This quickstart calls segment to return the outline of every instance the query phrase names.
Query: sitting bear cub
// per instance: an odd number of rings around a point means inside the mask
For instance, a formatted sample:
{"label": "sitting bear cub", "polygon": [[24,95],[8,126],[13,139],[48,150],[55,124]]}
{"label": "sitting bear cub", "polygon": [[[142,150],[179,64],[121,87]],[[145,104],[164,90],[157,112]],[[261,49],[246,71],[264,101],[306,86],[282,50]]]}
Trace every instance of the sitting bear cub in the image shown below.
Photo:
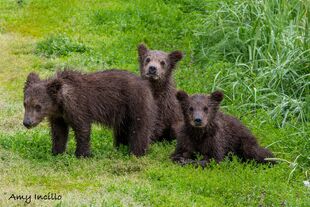
{"label": "sitting bear cub", "polygon": [[[223,93],[218,91],[214,92],[210,96],[202,95],[198,95],[188,96],[184,91],[179,91],[176,96],[181,105],[184,116],[184,124],[178,129],[177,136],[177,145],[175,151],[171,156],[172,160],[181,164],[187,164],[192,163],[198,165],[204,166],[210,162],[210,159],[214,159],[217,162],[221,162],[228,153],[232,153],[244,160],[254,160],[260,163],[275,162],[265,160],[265,158],[270,158],[274,155],[268,150],[259,146],[256,139],[246,127],[238,120],[232,116],[226,115],[219,111],[220,103],[223,98]],[[199,161],[194,160],[197,153],[201,154],[203,158]]]}
{"label": "sitting bear cub", "polygon": [[140,71],[141,77],[149,82],[152,93],[158,109],[157,117],[156,130],[154,134],[153,141],[159,141],[166,140],[170,141],[176,138],[175,132],[175,128],[183,121],[183,116],[181,108],[176,98],[176,90],[172,75],[176,68],[177,63],[183,58],[183,54],[179,51],[175,51],[168,53],[163,51],[155,50],[151,50],[147,48],[143,43],[138,46],[139,61],[140,65]]}
{"label": "sitting bear cub", "polygon": [[24,103],[25,113],[23,123],[25,127],[30,128],[36,126],[47,116],[51,127],[52,143],[52,154],[58,154],[63,153],[66,149],[68,139],[69,125],[73,129],[77,145],[75,153],[77,157],[90,155],[90,142],[91,124],[94,122],[100,123],[113,128],[116,146],[122,145],[129,145],[129,149],[134,155],[139,156],[144,155],[147,149],[154,129],[154,125],[156,118],[156,106],[147,82],[143,80],[139,77],[126,71],[116,70],[103,71],[89,74],[82,74],[78,72],[69,70],[57,73],[54,77],[41,81],[37,74],[33,73],[29,73],[24,89]]}

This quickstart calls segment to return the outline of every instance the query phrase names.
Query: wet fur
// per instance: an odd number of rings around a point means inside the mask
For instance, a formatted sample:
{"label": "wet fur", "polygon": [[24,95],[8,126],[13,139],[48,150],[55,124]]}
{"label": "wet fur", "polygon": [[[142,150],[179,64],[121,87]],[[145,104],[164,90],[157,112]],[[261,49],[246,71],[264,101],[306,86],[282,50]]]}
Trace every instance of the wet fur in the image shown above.
{"label": "wet fur", "polygon": [[[181,91],[177,93],[177,97],[181,104],[184,115],[185,123],[178,129],[177,136],[177,145],[175,151],[171,156],[172,160],[181,164],[192,164],[204,166],[209,163],[212,158],[217,162],[221,162],[229,153],[232,153],[244,160],[254,160],[259,163],[275,162],[265,160],[265,158],[270,158],[274,156],[267,148],[260,147],[255,137],[240,121],[233,117],[225,114],[219,111],[219,105],[223,98],[223,94],[220,92],[213,92],[210,96],[200,95],[188,96],[185,92]],[[193,126],[192,115],[194,113],[198,103],[202,103],[206,104],[208,111],[203,119],[206,125],[202,127]],[[196,161],[195,156],[197,153],[202,155],[202,160]],[[192,112],[188,108],[193,107]],[[201,99],[200,102],[196,100]]]}
{"label": "wet fur", "polygon": [[[68,138],[69,127],[72,127],[75,134],[76,142],[76,156],[90,156],[90,142],[91,124],[97,122],[112,128],[114,133],[114,141],[116,146],[122,145],[128,145],[130,150],[134,155],[139,156],[144,155],[147,151],[152,133],[153,133],[157,108],[147,82],[143,80],[139,77],[126,71],[116,70],[111,70],[93,73],[85,74],[70,70],[67,70],[62,72],[58,72],[55,77],[45,80],[40,80],[36,74],[32,73],[29,75],[25,84],[24,93],[25,101],[28,97],[32,100],[40,99],[43,105],[53,104],[41,118],[47,117],[51,126],[52,142],[52,150],[53,154],[59,154],[65,152]],[[35,92],[37,87],[41,88],[41,92]],[[25,119],[27,116],[27,108],[25,111]],[[45,97],[42,101],[41,96]]]}
{"label": "wet fur", "polygon": [[[143,44],[138,45],[138,50],[140,69],[140,73],[142,78],[149,81],[151,90],[158,108],[156,128],[154,135],[152,139],[154,141],[168,140],[172,140],[176,137],[175,133],[175,129],[183,120],[183,115],[179,104],[175,96],[177,91],[174,84],[172,76],[173,71],[175,68],[177,63],[181,60],[183,56],[180,51],[176,51],[168,53],[161,51],[154,50],[150,50]],[[159,76],[157,80],[153,79],[147,76],[147,72],[149,65],[155,66],[158,70]],[[151,59],[149,63],[145,63],[146,59],[147,58]],[[165,61],[165,65],[161,65],[161,61]]]}

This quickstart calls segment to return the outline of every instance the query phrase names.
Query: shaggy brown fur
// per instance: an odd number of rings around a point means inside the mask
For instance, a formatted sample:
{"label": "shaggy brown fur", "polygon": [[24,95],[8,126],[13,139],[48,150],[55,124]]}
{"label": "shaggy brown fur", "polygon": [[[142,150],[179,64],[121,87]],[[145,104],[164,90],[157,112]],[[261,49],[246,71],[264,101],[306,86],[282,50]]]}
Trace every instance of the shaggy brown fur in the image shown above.
{"label": "shaggy brown fur", "polygon": [[45,80],[40,80],[37,74],[30,73],[25,84],[24,91],[24,108],[25,106],[24,125],[28,128],[38,125],[46,116],[50,122],[52,138],[52,150],[53,154],[59,154],[65,151],[68,138],[69,125],[74,131],[77,145],[76,150],[76,156],[90,156],[90,141],[91,123],[97,122],[113,128],[115,137],[114,141],[116,146],[122,145],[129,145],[129,149],[134,155],[139,156],[144,155],[147,151],[150,139],[154,129],[157,108],[147,82],[135,75],[125,71],[113,70],[84,74],[69,70],[58,72],[55,77]]}
{"label": "shaggy brown fur", "polygon": [[[184,164],[192,163],[199,164],[203,166],[210,162],[210,159],[215,159],[216,162],[221,162],[228,153],[232,153],[238,156],[242,159],[249,160],[254,160],[260,163],[273,162],[264,159],[273,157],[273,154],[268,150],[259,146],[255,137],[251,133],[240,121],[233,117],[222,113],[219,111],[220,103],[223,98],[223,93],[217,91],[208,96],[202,95],[198,95],[188,96],[184,91],[179,91],[176,98],[180,101],[184,115],[184,125],[179,129],[177,139],[177,144],[175,152],[171,156],[172,160]],[[194,153],[200,153],[203,157],[203,159],[199,161],[195,161]]]}
{"label": "shaggy brown fur", "polygon": [[144,44],[140,44],[138,47],[138,51],[141,77],[149,81],[153,95],[158,107],[156,130],[153,139],[158,141],[163,139],[170,140],[175,139],[175,135],[174,128],[183,121],[183,115],[179,104],[175,97],[176,89],[172,79],[172,73],[175,68],[176,64],[181,60],[183,56],[180,51],[175,51],[170,53],[166,53],[162,51],[148,50]]}

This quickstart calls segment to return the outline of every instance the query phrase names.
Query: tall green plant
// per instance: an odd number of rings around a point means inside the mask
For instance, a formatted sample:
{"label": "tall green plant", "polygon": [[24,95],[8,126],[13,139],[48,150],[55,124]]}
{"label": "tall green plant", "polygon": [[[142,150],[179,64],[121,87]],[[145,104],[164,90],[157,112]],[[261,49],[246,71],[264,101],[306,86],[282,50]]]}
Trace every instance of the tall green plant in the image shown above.
{"label": "tall green plant", "polygon": [[[226,79],[226,84],[222,82],[222,87],[235,94],[236,88],[239,95],[233,97],[241,99],[245,107],[249,106],[249,101],[257,107],[262,107],[267,108],[272,116],[279,120],[279,124],[282,126],[290,119],[296,119],[304,123],[310,118],[307,108],[310,88],[310,54],[309,31],[309,5],[307,1],[293,0],[289,1],[285,0],[249,0],[245,1],[239,1],[219,3],[217,11],[207,14],[203,27],[198,28],[195,34],[198,39],[196,47],[196,56],[200,56],[201,62],[208,62],[209,59],[225,60],[234,63],[235,67],[225,72],[226,76],[219,76]],[[243,102],[240,94],[251,98]]]}

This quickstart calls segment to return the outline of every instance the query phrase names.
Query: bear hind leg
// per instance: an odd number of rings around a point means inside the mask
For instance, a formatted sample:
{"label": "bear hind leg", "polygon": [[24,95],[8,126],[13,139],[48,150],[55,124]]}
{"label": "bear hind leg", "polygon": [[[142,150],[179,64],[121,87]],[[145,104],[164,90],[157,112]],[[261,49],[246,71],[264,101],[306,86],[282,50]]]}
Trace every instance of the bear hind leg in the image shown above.
{"label": "bear hind leg", "polygon": [[128,143],[130,151],[136,156],[143,156],[147,152],[153,130],[152,126],[149,120],[150,120],[150,115],[142,110],[140,111],[136,111],[135,116],[130,123],[127,134],[129,135],[128,138]]}
{"label": "bear hind leg", "polygon": [[247,142],[244,144],[243,145],[243,158],[251,160],[254,160],[259,163],[270,163],[274,164],[275,162],[276,161],[269,160],[265,160],[265,158],[270,158],[274,157],[272,153],[267,149],[259,146],[258,143],[253,141],[254,142]]}
{"label": "bear hind leg", "polygon": [[119,127],[115,127],[114,130],[114,146],[118,148],[119,147],[121,146],[119,145],[128,145],[128,132],[129,134],[128,126],[125,124],[124,124]]}

